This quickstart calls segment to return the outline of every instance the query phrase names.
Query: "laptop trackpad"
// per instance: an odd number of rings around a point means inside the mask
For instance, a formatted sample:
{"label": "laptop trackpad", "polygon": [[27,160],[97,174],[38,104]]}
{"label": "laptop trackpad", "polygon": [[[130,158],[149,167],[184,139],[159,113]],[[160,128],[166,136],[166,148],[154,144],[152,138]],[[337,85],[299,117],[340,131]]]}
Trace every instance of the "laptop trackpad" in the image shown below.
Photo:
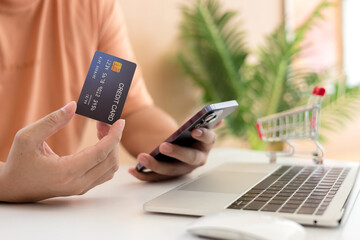
{"label": "laptop trackpad", "polygon": [[240,194],[248,190],[267,175],[268,173],[261,172],[251,173],[242,172],[220,171],[214,171],[209,174],[205,174],[198,179],[183,186],[178,190],[193,191],[207,192],[230,193],[235,193]]}

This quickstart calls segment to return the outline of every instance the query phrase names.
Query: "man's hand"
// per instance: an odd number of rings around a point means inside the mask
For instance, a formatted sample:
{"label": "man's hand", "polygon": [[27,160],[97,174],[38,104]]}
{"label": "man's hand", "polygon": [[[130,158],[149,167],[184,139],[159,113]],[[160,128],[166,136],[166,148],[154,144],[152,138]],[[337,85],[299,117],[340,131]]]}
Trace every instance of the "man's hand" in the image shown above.
{"label": "man's hand", "polygon": [[144,181],[158,181],[176,177],[189,173],[196,168],[205,164],[208,155],[216,140],[216,134],[211,130],[204,128],[192,130],[192,137],[198,141],[191,147],[183,147],[165,142],[160,145],[159,149],[162,154],[172,157],[178,160],[177,162],[172,162],[170,163],[158,161],[148,154],[144,153],[139,154],[137,158],[140,163],[153,171],[144,173],[139,172],[134,168],[129,169],[129,173],[130,173],[137,178]]}
{"label": "man's hand", "polygon": [[98,127],[98,132],[99,142],[95,145],[87,148],[76,154],[61,157],[54,153],[45,141],[49,137],[61,129],[71,120],[74,115],[76,107],[75,102],[71,102],[61,109],[52,113],[40,120],[20,130],[16,135],[13,143],[6,163],[0,165],[0,201],[13,202],[31,202],[59,196],[80,195],[85,193],[92,188],[111,179],[118,168],[119,160],[118,152],[119,144],[124,126],[124,120],[119,120],[111,126],[102,126]]}

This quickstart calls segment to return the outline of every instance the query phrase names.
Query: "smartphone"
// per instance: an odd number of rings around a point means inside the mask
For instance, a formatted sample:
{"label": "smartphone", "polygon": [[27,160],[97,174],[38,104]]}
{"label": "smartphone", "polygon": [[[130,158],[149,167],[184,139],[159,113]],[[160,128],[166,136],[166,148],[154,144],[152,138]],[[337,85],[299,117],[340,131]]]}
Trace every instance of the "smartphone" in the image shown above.
{"label": "smartphone", "polygon": [[[191,135],[191,131],[196,128],[206,128],[210,129],[214,127],[223,119],[231,113],[238,108],[238,104],[236,100],[232,100],[230,101],[222,102],[209,105],[205,107],[198,112],[192,117],[170,136],[163,142],[168,142],[174,144],[182,146],[189,146],[193,145],[197,141]],[[159,145],[149,154],[159,161],[168,161],[166,162],[176,161],[176,159],[170,157],[162,154],[159,151]],[[138,163],[136,167],[137,171],[142,172],[146,171],[146,167]]]}

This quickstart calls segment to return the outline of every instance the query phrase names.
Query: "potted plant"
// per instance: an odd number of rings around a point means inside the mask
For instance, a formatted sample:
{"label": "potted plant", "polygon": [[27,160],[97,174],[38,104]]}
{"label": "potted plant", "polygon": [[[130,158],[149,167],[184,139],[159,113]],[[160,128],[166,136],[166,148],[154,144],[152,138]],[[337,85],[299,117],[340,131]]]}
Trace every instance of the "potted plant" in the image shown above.
{"label": "potted plant", "polygon": [[180,62],[185,72],[197,86],[201,87],[203,94],[202,101],[206,103],[224,101],[234,99],[238,101],[239,105],[238,111],[229,116],[226,120],[226,125],[223,130],[236,136],[247,140],[253,149],[264,149],[264,144],[258,137],[255,125],[257,118],[296,107],[305,104],[314,85],[330,84],[334,90],[324,98],[322,114],[327,116],[322,121],[322,126],[334,129],[342,123],[344,119],[351,117],[350,113],[360,97],[359,86],[351,87],[346,86],[346,80],[330,79],[325,74],[297,68],[294,63],[302,48],[305,35],[318,19],[322,17],[322,11],[332,5],[326,1],[321,2],[303,24],[294,31],[291,39],[283,23],[266,38],[264,45],[259,47],[257,52],[252,54],[256,60],[253,64],[247,61],[251,52],[245,46],[244,33],[233,20],[237,13],[233,11],[224,11],[217,0],[196,0],[191,6],[182,6],[181,38],[182,42],[179,57]]}

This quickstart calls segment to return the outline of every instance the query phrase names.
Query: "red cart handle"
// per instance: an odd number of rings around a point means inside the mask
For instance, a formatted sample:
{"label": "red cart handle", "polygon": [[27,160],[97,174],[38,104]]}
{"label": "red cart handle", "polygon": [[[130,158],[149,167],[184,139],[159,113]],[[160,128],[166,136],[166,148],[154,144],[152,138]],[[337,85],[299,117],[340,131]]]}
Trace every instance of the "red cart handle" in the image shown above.
{"label": "red cart handle", "polygon": [[317,86],[315,87],[314,88],[312,94],[315,95],[320,96],[324,96],[326,92],[325,88],[321,88]]}
{"label": "red cart handle", "polygon": [[256,125],[259,138],[262,139],[264,135],[264,133],[263,135],[261,128],[262,130],[262,124],[261,123],[257,123]]}

